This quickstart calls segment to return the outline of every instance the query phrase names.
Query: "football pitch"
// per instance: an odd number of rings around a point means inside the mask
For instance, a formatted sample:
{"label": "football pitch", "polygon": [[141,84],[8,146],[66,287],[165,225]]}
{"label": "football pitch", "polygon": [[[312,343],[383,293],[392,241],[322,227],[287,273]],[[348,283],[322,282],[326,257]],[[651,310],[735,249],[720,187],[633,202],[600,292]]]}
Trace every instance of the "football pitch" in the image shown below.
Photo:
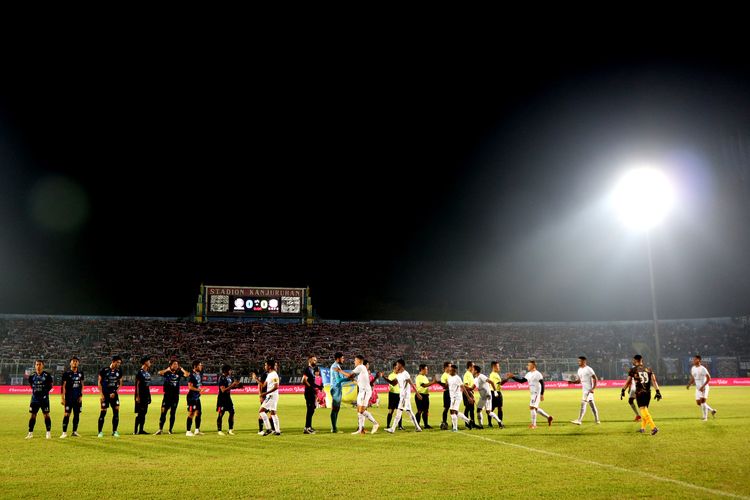
{"label": "football pitch", "polygon": [[[698,498],[721,497],[750,498],[750,388],[712,387],[709,404],[718,410],[716,417],[702,422],[691,391],[681,387],[663,387],[664,400],[651,403],[651,412],[660,431],[656,436],[638,434],[632,411],[615,388],[596,391],[602,424],[595,425],[589,408],[581,428],[568,422],[578,416],[580,390],[549,390],[541,407],[556,418],[550,428],[542,418],[538,429],[529,430],[528,391],[504,392],[505,429],[462,430],[458,433],[438,430],[442,411],[442,394],[431,396],[430,430],[417,434],[406,417],[405,430],[392,435],[384,432],[387,411],[384,404],[371,410],[382,426],[376,435],[355,436],[356,411],[349,406],[341,409],[338,434],[330,434],[330,410],[318,409],[313,420],[316,435],[302,435],[305,407],[301,395],[281,395],[279,408],[282,436],[258,436],[258,396],[235,395],[236,436],[218,436],[216,432],[215,396],[203,396],[203,436],[185,437],[185,400],[182,396],[173,435],[133,436],[133,398],[121,397],[120,438],[111,437],[111,410],[107,416],[104,438],[97,439],[98,397],[85,397],[78,438],[59,439],[63,412],[58,397],[52,397],[52,439],[47,441],[41,412],[32,439],[26,441],[29,396],[0,396],[1,497],[148,498],[190,497],[195,498],[315,498],[336,496],[371,498]],[[156,396],[150,408],[145,429],[150,432],[157,430],[161,396]]]}

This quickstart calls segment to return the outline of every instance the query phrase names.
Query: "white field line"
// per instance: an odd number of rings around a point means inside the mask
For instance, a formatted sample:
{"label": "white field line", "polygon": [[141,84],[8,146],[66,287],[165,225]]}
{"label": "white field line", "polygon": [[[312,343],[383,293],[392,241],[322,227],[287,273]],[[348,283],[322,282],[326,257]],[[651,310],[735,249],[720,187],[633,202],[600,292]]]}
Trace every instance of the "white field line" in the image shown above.
{"label": "white field line", "polygon": [[690,489],[713,495],[719,495],[734,498],[750,500],[750,497],[745,496],[713,489],[678,480],[660,476],[650,473],[585,459],[521,445],[479,436],[462,431],[460,433],[468,437],[487,441],[495,444],[507,446],[568,460],[572,460],[587,464],[610,469],[620,472],[626,472],[632,474],[638,474],[654,480],[678,485]]}

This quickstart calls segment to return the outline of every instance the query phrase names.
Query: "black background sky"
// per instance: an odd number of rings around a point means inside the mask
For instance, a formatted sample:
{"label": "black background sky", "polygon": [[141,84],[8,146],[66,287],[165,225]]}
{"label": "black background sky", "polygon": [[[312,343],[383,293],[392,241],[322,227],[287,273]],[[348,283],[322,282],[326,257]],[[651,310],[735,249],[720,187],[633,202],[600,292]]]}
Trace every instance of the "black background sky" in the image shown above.
{"label": "black background sky", "polygon": [[231,43],[198,33],[141,39],[124,29],[109,37],[104,28],[95,37],[50,41],[4,62],[0,98],[0,312],[188,316],[201,285],[310,286],[316,311],[325,318],[365,319],[585,320],[650,318],[645,241],[625,231],[601,201],[622,169],[636,160],[658,163],[675,179],[681,204],[653,236],[659,315],[674,318],[747,314],[750,310],[749,154],[727,152],[750,144],[750,66],[737,45],[616,43],[585,39],[534,44],[509,33],[479,41],[432,35],[389,37],[372,30],[363,36],[307,33],[295,38],[278,33],[272,40],[239,34]]}

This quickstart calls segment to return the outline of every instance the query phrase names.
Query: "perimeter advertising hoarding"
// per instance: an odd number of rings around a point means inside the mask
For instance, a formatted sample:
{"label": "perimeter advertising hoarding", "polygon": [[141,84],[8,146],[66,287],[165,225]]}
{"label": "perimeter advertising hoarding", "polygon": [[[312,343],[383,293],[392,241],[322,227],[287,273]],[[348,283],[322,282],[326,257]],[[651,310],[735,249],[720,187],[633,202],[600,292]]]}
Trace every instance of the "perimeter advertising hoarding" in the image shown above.
{"label": "perimeter advertising hoarding", "polygon": [[305,314],[307,302],[306,288],[260,287],[214,286],[205,286],[204,310],[207,316],[257,317],[264,318],[274,317],[289,318],[302,318]]}

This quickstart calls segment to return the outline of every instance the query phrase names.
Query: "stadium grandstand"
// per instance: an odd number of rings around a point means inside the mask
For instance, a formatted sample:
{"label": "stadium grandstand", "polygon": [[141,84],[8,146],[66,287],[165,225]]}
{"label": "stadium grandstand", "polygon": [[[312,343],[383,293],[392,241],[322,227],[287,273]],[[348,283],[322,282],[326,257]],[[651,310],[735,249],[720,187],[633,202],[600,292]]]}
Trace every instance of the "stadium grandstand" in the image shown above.
{"label": "stadium grandstand", "polygon": [[[637,352],[652,360],[653,349],[652,321],[556,323],[405,322],[401,321],[352,322],[321,320],[310,323],[271,322],[267,321],[198,323],[194,321],[162,318],[0,315],[0,384],[23,384],[37,357],[45,360],[57,383],[71,356],[79,356],[88,384],[96,382],[91,378],[116,353],[124,358],[125,383],[132,383],[141,355],[150,354],[159,369],[175,358],[186,366],[194,359],[203,360],[206,374],[217,373],[224,362],[231,364],[244,376],[259,368],[266,357],[274,357],[280,362],[283,383],[298,383],[308,354],[313,352],[324,365],[330,364],[336,350],[352,355],[370,345],[370,352],[364,352],[376,370],[386,370],[394,359],[405,358],[411,370],[423,362],[438,374],[445,359],[463,363],[470,360],[486,365],[492,360],[498,360],[509,370],[522,370],[527,359],[536,358],[547,380],[561,380],[576,369],[576,356],[585,354],[604,380],[625,378],[631,355]],[[715,377],[750,377],[750,320],[746,317],[660,321],[662,364],[661,380],[665,383],[685,383],[691,354],[700,353]]]}

